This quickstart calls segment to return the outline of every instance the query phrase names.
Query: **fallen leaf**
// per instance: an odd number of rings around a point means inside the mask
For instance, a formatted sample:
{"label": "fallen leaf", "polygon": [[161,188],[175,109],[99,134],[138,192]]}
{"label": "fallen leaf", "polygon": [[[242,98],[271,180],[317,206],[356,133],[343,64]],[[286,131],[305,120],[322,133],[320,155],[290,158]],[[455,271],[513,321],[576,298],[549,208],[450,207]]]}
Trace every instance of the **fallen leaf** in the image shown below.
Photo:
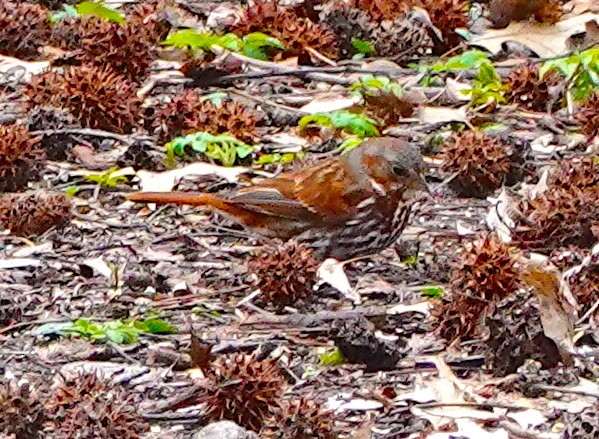
{"label": "fallen leaf", "polygon": [[323,112],[330,112],[349,108],[359,102],[359,98],[348,97],[337,94],[328,94],[317,97],[310,102],[299,109],[302,113],[313,114]]}
{"label": "fallen leaf", "polygon": [[351,285],[344,271],[344,263],[332,258],[329,258],[324,261],[317,270],[317,280],[314,288],[317,289],[324,284],[328,284],[337,290],[345,297],[357,304],[361,303],[361,298]]}
{"label": "fallen leaf", "polygon": [[468,122],[467,110],[467,106],[463,106],[459,108],[423,106],[419,108],[418,112],[419,122],[427,124],[435,124],[453,122]]}
{"label": "fallen leaf", "polygon": [[573,35],[585,32],[588,21],[599,21],[599,14],[589,12],[560,21],[554,25],[544,25],[528,22],[513,22],[507,27],[503,29],[490,29],[483,35],[475,36],[469,44],[484,47],[495,55],[502,50],[505,43],[510,42],[516,42],[525,45],[542,58],[551,58],[569,53],[568,40]]}

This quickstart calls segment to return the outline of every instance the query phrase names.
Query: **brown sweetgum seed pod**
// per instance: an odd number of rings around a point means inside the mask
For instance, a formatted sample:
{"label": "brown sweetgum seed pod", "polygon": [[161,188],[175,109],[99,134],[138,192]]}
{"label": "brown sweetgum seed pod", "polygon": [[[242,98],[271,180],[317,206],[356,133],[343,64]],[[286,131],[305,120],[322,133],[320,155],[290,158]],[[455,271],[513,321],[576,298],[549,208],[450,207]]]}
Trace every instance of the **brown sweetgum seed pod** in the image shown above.
{"label": "brown sweetgum seed pod", "polygon": [[516,266],[517,257],[509,247],[501,242],[495,236],[486,236],[465,249],[461,257],[461,263],[455,266],[451,274],[451,293],[448,300],[440,301],[435,303],[432,314],[438,322],[439,333],[445,338],[452,341],[457,338],[472,338],[479,332],[481,320],[494,303],[498,302],[519,289],[521,283],[518,270]]}
{"label": "brown sweetgum seed pod", "polygon": [[265,32],[284,43],[285,49],[283,53],[278,54],[276,58],[282,58],[294,56],[305,56],[307,47],[313,48],[326,57],[336,59],[339,54],[335,34],[326,26],[312,21],[307,18],[298,16],[293,8],[282,6],[272,0],[256,1],[252,6],[245,9],[244,14],[237,24],[233,27],[232,31],[240,36],[246,35],[255,32]]}
{"label": "brown sweetgum seed pod", "polygon": [[347,3],[349,7],[365,11],[376,21],[391,20],[408,13],[413,5],[414,0],[351,0]]}
{"label": "brown sweetgum seed pod", "polygon": [[229,356],[218,358],[207,373],[207,386],[200,391],[199,400],[206,404],[205,417],[210,420],[215,421],[224,419],[231,420],[243,427],[258,432],[262,427],[265,420],[280,407],[280,399],[286,384],[279,367],[276,361],[271,359],[259,360],[254,355],[234,354]]}
{"label": "brown sweetgum seed pod", "polygon": [[442,167],[444,171],[452,175],[457,174],[449,185],[462,196],[483,198],[499,188],[505,182],[513,167],[513,162],[509,148],[500,138],[490,136],[480,131],[470,131],[454,134],[449,140],[444,149],[444,161]]}
{"label": "brown sweetgum seed pod", "polygon": [[244,106],[238,103],[227,101],[218,106],[207,100],[202,100],[199,94],[193,90],[187,90],[181,95],[176,97],[170,102],[159,106],[152,115],[146,117],[146,125],[149,131],[157,133],[161,142],[166,142],[175,137],[202,131],[209,132],[214,135],[228,133],[247,143],[253,143],[258,118]]}
{"label": "brown sweetgum seed pod", "polygon": [[84,65],[69,67],[64,72],[51,71],[34,76],[30,84],[25,88],[24,93],[31,106],[48,106],[66,109],[86,127],[100,129],[122,133],[130,133],[139,125],[138,119],[142,101],[137,95],[137,88],[134,83],[113,71],[110,66],[100,67]]}
{"label": "brown sweetgum seed pod", "polygon": [[138,439],[148,430],[148,425],[139,414],[135,398],[124,386],[104,380],[93,373],[86,373],[69,379],[61,383],[55,388],[46,405],[48,413],[52,416],[52,429],[61,437],[125,438]]}
{"label": "brown sweetgum seed pod", "polygon": [[254,275],[257,279],[256,286],[262,291],[258,301],[263,304],[270,304],[280,310],[286,306],[296,306],[314,295],[313,287],[319,265],[313,254],[312,250],[300,244],[291,241],[279,246],[266,249],[250,259],[247,263],[248,272]]}
{"label": "brown sweetgum seed pod", "polygon": [[597,194],[598,180],[596,157],[588,157],[578,160],[568,160],[563,162],[550,173],[548,181],[548,189],[534,197],[527,197],[520,200],[518,207],[522,219],[515,229],[513,235],[520,246],[544,252],[571,245],[588,248],[597,241],[592,227],[599,223],[599,206]]}
{"label": "brown sweetgum seed pod", "polygon": [[48,19],[49,15],[49,11],[43,7],[35,4],[22,1],[14,1],[0,0],[0,54],[4,54],[10,56],[23,59],[34,59],[39,56],[39,52],[42,46],[46,44],[51,32],[51,26]]}
{"label": "brown sweetgum seed pod", "polygon": [[561,81],[555,73],[551,72],[547,73],[544,78],[540,78],[539,65],[531,63],[523,66],[510,73],[505,80],[505,84],[509,87],[507,98],[510,103],[514,103],[532,111],[548,111],[552,99],[551,88],[558,86]]}
{"label": "brown sweetgum seed pod", "polygon": [[335,433],[333,417],[333,413],[323,410],[315,401],[304,398],[300,398],[286,403],[283,407],[277,414],[267,421],[267,428],[261,434],[268,438],[285,439],[337,439],[338,435]]}
{"label": "brown sweetgum seed pod", "polygon": [[151,35],[145,26],[141,25],[139,19],[121,25],[94,16],[86,16],[63,20],[53,29],[53,41],[60,47],[66,50],[74,51],[76,60],[80,62],[100,67],[109,66],[117,73],[123,75],[132,80],[140,81],[145,75],[151,63],[155,57],[155,36]]}
{"label": "brown sweetgum seed pod", "polygon": [[0,227],[3,229],[9,229],[14,234],[19,236],[28,237],[38,236],[53,228],[60,229],[68,225],[72,216],[71,209],[71,203],[68,197],[63,194],[46,194],[42,192],[35,193],[15,194],[8,194],[0,195]]}
{"label": "brown sweetgum seed pod", "polygon": [[12,381],[0,379],[0,414],[0,433],[4,433],[6,437],[25,438],[36,438],[41,436],[46,420],[46,414],[44,408],[44,397],[39,392],[33,391],[28,383],[19,383]]}
{"label": "brown sweetgum seed pod", "polygon": [[468,13],[469,3],[464,0],[413,0],[411,7],[415,6],[420,7],[427,11],[434,26],[441,31],[443,37],[442,41],[438,39],[434,41],[433,54],[437,55],[441,55],[459,45],[463,40],[455,30],[459,28],[468,28]]}
{"label": "brown sweetgum seed pod", "polygon": [[599,135],[599,92],[595,92],[582,106],[580,106],[575,114],[575,118],[580,124],[582,128],[582,132],[591,138]]}
{"label": "brown sweetgum seed pod", "polygon": [[35,181],[40,178],[40,173],[46,157],[44,152],[40,146],[41,137],[32,137],[24,126],[16,124],[10,125],[0,125],[0,192],[13,192],[22,190],[26,188],[29,181]]}

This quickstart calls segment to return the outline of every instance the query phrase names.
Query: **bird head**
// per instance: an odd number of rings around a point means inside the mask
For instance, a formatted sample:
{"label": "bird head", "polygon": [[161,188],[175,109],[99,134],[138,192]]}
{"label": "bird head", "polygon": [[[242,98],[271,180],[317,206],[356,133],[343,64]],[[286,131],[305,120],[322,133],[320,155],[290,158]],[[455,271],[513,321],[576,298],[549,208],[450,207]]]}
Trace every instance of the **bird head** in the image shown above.
{"label": "bird head", "polygon": [[389,137],[383,137],[367,140],[358,149],[362,149],[362,162],[366,172],[372,180],[387,190],[391,189],[408,191],[407,195],[411,195],[415,192],[430,192],[423,175],[427,168],[419,148],[400,139]]}

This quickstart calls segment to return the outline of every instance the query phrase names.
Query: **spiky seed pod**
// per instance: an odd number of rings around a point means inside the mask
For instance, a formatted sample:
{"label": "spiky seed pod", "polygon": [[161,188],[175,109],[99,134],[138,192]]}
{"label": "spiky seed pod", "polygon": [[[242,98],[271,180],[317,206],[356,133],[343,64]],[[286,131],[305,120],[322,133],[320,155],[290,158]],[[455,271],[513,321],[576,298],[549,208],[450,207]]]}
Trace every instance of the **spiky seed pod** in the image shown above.
{"label": "spiky seed pod", "polygon": [[570,191],[583,190],[581,191],[594,190],[599,184],[599,165],[596,157],[587,157],[589,156],[574,160],[566,160],[561,162],[550,172],[547,184],[556,189],[561,189],[566,191]]}
{"label": "spiky seed pod", "polygon": [[137,90],[136,86],[126,78],[115,73],[109,66],[101,67],[85,65],[67,68],[64,72],[51,71],[34,76],[30,84],[25,88],[24,93],[32,106],[48,106],[66,109],[81,122],[82,126],[123,133],[131,133],[138,125],[138,119],[142,101],[136,94]]}
{"label": "spiky seed pod", "polygon": [[462,39],[456,31],[457,28],[468,28],[468,11],[469,5],[467,1],[463,0],[412,0],[412,6],[420,7],[427,11],[430,17],[432,23],[442,34],[443,40],[434,39],[433,55],[441,55],[462,43]]}
{"label": "spiky seed pod", "polygon": [[270,304],[279,310],[287,306],[297,306],[313,296],[313,288],[319,264],[313,254],[312,250],[300,244],[290,241],[280,246],[267,248],[247,261],[248,272],[257,277],[256,286],[260,289],[261,293],[259,300],[262,304]]}
{"label": "spiky seed pod", "polygon": [[427,26],[410,14],[408,16],[393,20],[388,20],[382,21],[379,25],[374,27],[369,39],[375,43],[375,52],[377,56],[386,57],[396,61],[404,61],[427,53],[433,48],[435,43]]}
{"label": "spiky seed pod", "polygon": [[538,64],[529,63],[515,70],[508,75],[504,82],[509,87],[509,91],[506,97],[510,103],[517,104],[531,111],[549,111],[552,103],[556,101],[557,96],[552,93],[552,89],[556,88],[561,82],[558,76],[553,72],[547,73],[544,78],[540,78],[539,68]]}
{"label": "spiky seed pod", "polygon": [[375,22],[386,20],[393,20],[406,15],[411,9],[415,0],[351,0],[346,4],[350,7],[365,11]]}
{"label": "spiky seed pod", "polygon": [[124,6],[128,16],[128,23],[132,26],[140,27],[139,31],[145,33],[145,40],[152,44],[157,44],[161,41],[166,38],[171,28],[167,18],[167,8],[173,3],[168,0],[159,0],[155,1],[149,1],[137,3],[129,3]]}
{"label": "spiky seed pod", "polygon": [[49,20],[49,11],[41,6],[22,1],[14,1],[0,0],[0,54],[25,59],[35,59],[39,54],[39,49],[47,43],[51,33],[51,26]]}
{"label": "spiky seed pod", "polygon": [[599,176],[595,157],[588,157],[581,160],[569,160],[564,162],[551,173],[548,182],[548,189],[534,197],[525,197],[519,201],[518,210],[521,214],[521,220],[514,230],[513,235],[520,246],[540,251],[550,251],[554,249],[571,245],[588,248],[597,242],[593,232],[593,226],[599,223],[599,206],[597,190],[599,183]]}
{"label": "spiky seed pod", "polygon": [[139,414],[137,408],[137,402],[131,392],[122,386],[100,379],[96,374],[88,373],[68,379],[55,388],[47,403],[47,409],[52,421],[52,428],[56,433],[58,437],[80,437],[104,439],[117,438],[129,438],[134,439],[141,438],[148,428],[147,424]]}
{"label": "spiky seed pod", "polygon": [[26,188],[29,181],[35,181],[39,179],[41,170],[45,160],[45,154],[40,145],[41,137],[32,137],[24,126],[15,124],[10,125],[0,125],[0,192],[14,192],[22,190]]}
{"label": "spiky seed pod", "polygon": [[257,117],[244,106],[238,103],[227,101],[218,106],[207,100],[202,100],[199,94],[193,90],[187,90],[181,95],[174,98],[171,102],[161,105],[151,114],[146,114],[146,125],[150,131],[157,134],[161,142],[166,142],[175,137],[201,131],[207,131],[214,135],[229,133],[241,140],[250,143],[254,141]]}
{"label": "spiky seed pod", "polygon": [[281,411],[267,421],[266,431],[260,433],[265,437],[272,439],[335,439],[339,436],[335,433],[334,426],[331,412],[324,411],[315,401],[304,398],[300,398],[286,403]]}
{"label": "spiky seed pod", "polygon": [[65,129],[81,128],[81,124],[77,121],[73,115],[61,108],[45,107],[37,107],[30,110],[27,115],[29,131],[48,131],[43,134],[41,140],[41,147],[45,152],[48,160],[59,161],[66,160],[71,150],[77,142],[72,134],[52,132],[55,130],[59,131]]}
{"label": "spiky seed pod", "polygon": [[139,20],[122,25],[91,16],[84,16],[60,21],[53,30],[53,41],[60,47],[66,50],[76,51],[75,58],[80,62],[100,67],[109,66],[117,73],[123,75],[132,80],[141,81],[148,69],[155,56],[154,46],[156,37],[149,33]]}
{"label": "spiky seed pod", "polygon": [[348,58],[355,54],[355,50],[352,43],[353,40],[369,41],[373,32],[376,28],[367,12],[357,8],[348,7],[344,4],[343,6],[337,6],[326,12],[323,22],[336,34],[341,58]]}
{"label": "spiky seed pod", "polygon": [[215,421],[225,419],[233,421],[245,428],[255,431],[259,431],[263,425],[265,419],[272,415],[280,406],[280,399],[286,384],[279,367],[276,361],[271,359],[259,360],[254,355],[235,354],[216,359],[207,375],[207,385],[200,392],[197,399],[206,404],[205,418]]}
{"label": "spiky seed pod", "polygon": [[8,194],[0,195],[0,227],[3,229],[9,229],[15,235],[26,237],[38,236],[53,228],[60,229],[68,225],[72,216],[71,209],[71,202],[67,196],[59,193],[55,194],[48,194],[40,192],[35,193],[15,194]]}
{"label": "spiky seed pod", "polygon": [[596,92],[581,106],[577,110],[575,114],[575,118],[581,126],[583,133],[592,138],[592,137],[599,136],[599,92]]}
{"label": "spiky seed pod", "polygon": [[8,380],[0,379],[0,414],[0,432],[9,437],[13,437],[21,439],[33,439],[42,437],[46,416],[44,408],[44,397],[40,392],[32,391],[28,382],[18,383]]}
{"label": "spiky seed pod", "polygon": [[538,22],[546,24],[553,25],[560,21],[564,14],[562,3],[560,0],[545,0],[537,11],[534,15],[535,18]]}
{"label": "spiky seed pod", "polygon": [[444,150],[444,158],[442,169],[449,174],[457,174],[455,178],[451,181],[450,186],[462,196],[484,198],[497,189],[504,183],[512,183],[513,176],[509,175],[516,170],[515,164],[519,161],[519,156],[514,148],[499,138],[491,136],[480,131],[473,131],[469,130],[452,136],[447,143]]}
{"label": "spiky seed pod", "polygon": [[461,256],[461,263],[455,266],[451,273],[451,293],[448,300],[437,302],[434,307],[432,313],[438,323],[439,333],[448,340],[472,338],[480,332],[482,320],[494,303],[498,302],[519,289],[521,282],[516,265],[517,258],[510,248],[493,236],[485,236],[477,241],[471,246],[465,248]]}
{"label": "spiky seed pod", "polygon": [[277,57],[305,56],[307,47],[312,48],[328,58],[336,59],[339,54],[335,34],[326,26],[312,21],[304,17],[299,17],[293,8],[281,6],[275,0],[258,0],[251,6],[246,8],[240,21],[233,27],[232,31],[240,36],[246,35],[255,32],[264,32],[280,40],[285,46],[285,50]]}

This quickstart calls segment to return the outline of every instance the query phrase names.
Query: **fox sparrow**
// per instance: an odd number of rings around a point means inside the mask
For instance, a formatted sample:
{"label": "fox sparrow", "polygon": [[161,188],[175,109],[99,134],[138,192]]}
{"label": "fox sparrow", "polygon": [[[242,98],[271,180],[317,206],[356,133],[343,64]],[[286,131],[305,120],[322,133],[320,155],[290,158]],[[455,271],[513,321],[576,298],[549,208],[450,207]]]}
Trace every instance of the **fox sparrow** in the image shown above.
{"label": "fox sparrow", "polygon": [[418,193],[427,188],[420,171],[424,170],[424,162],[418,149],[397,138],[385,137],[371,139],[346,154],[325,160],[315,166],[267,179],[250,187],[227,193],[196,193],[174,192],[167,193],[153,192],[131,194],[126,197],[131,201],[162,204],[167,203],[208,206],[225,216],[265,236],[286,240],[295,238],[312,248],[318,256],[345,259],[377,252],[391,245],[400,235],[408,220],[412,204]]}

